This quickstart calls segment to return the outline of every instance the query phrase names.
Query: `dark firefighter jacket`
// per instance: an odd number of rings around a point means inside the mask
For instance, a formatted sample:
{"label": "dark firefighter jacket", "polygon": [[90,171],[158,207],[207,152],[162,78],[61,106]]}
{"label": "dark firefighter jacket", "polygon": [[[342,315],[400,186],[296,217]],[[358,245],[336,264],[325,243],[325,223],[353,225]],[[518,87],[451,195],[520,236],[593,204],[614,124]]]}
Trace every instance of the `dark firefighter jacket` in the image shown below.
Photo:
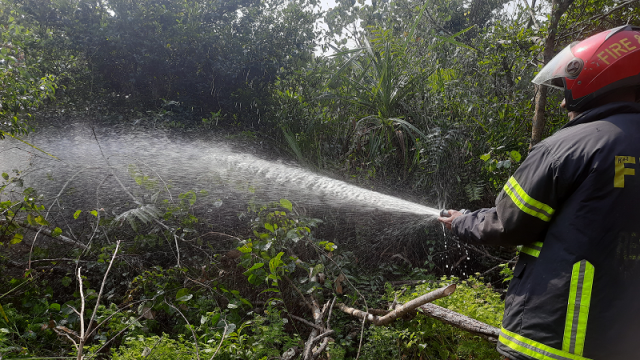
{"label": "dark firefighter jacket", "polygon": [[523,245],[507,294],[498,352],[511,359],[608,359],[640,359],[640,103],[612,103],[586,112],[570,122],[555,134],[537,145],[505,185],[492,209],[482,209],[454,219],[452,230],[461,240],[473,243],[503,245]]}

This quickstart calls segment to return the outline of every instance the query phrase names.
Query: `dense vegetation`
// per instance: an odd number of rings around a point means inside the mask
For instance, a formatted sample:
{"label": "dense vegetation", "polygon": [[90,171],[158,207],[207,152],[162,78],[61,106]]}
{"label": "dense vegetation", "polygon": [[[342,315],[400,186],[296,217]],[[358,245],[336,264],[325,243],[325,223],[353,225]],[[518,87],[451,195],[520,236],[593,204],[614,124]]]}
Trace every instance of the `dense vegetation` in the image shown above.
{"label": "dense vegetation", "polygon": [[[530,80],[551,55],[576,39],[626,23],[640,24],[639,1],[595,0],[509,1],[503,0],[361,1],[339,0],[333,8],[323,12],[316,1],[238,0],[224,2],[209,0],[0,0],[0,137],[22,137],[39,124],[99,118],[106,124],[188,129],[268,142],[306,167],[370,187],[455,209],[489,206],[505,181],[526,154],[530,145],[559,128],[567,119],[558,106],[561,94],[534,89]],[[383,327],[372,326],[337,310],[337,302],[367,310],[404,302],[449,283],[458,283],[457,292],[435,303],[494,326],[500,326],[504,291],[517,250],[444,245],[439,228],[405,232],[402,247],[395,238],[385,250],[367,244],[376,235],[374,220],[348,229],[309,217],[287,199],[267,204],[254,197],[237,218],[243,226],[225,227],[209,221],[202,205],[215,202],[202,190],[176,194],[153,172],[131,165],[129,173],[137,189],[121,191],[135,203],[130,210],[117,214],[97,208],[74,209],[66,215],[57,200],[41,197],[37,186],[25,187],[21,171],[2,172],[0,192],[0,357],[198,359],[202,358],[239,359],[310,358],[500,359],[491,342],[418,313]],[[457,266],[471,256],[473,277]],[[311,332],[317,349],[304,353]]]}

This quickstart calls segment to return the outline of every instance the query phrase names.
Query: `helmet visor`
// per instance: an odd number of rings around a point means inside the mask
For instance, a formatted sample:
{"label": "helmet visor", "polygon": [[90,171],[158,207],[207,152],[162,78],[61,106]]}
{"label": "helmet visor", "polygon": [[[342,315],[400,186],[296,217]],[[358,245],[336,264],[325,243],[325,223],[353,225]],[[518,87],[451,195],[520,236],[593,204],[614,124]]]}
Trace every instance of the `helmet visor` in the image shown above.
{"label": "helmet visor", "polygon": [[544,85],[556,88],[561,90],[564,89],[564,83],[561,79],[567,77],[571,78],[575,77],[567,73],[567,65],[572,59],[576,58],[572,51],[573,46],[579,42],[575,42],[564,48],[559,54],[558,54],[545,66],[541,70],[535,77],[532,82],[538,85]]}

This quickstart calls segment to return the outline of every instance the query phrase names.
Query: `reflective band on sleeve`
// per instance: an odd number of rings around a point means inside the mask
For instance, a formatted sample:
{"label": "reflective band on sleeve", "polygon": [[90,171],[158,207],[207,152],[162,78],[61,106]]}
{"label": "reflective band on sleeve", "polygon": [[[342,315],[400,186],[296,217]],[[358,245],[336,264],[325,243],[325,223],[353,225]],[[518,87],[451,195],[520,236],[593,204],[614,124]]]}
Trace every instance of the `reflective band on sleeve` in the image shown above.
{"label": "reflective band on sleeve", "polygon": [[519,335],[502,328],[499,338],[500,343],[518,352],[533,358],[541,360],[590,360],[581,356],[569,353],[565,351],[559,350],[532,340]]}
{"label": "reflective band on sleeve", "polygon": [[520,249],[519,248],[520,252],[536,257],[539,257],[543,244],[542,242],[535,242],[527,245],[523,245]]}
{"label": "reflective band on sleeve", "polygon": [[563,350],[578,355],[582,355],[586,336],[587,325],[594,275],[594,266],[584,259],[573,266],[565,327],[563,341]]}
{"label": "reflective band on sleeve", "polygon": [[503,189],[510,197],[516,206],[526,213],[547,222],[551,220],[551,217],[555,211],[554,209],[547,205],[530,197],[520,186],[513,176],[512,176],[505,185]]}

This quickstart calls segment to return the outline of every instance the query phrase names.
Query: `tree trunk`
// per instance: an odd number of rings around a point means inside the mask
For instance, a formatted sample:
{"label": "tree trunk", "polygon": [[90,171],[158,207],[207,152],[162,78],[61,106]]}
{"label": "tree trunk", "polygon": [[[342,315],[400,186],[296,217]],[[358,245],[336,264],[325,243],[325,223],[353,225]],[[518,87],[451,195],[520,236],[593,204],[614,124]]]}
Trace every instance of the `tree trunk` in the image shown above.
{"label": "tree trunk", "polygon": [[[574,0],[552,0],[552,12],[548,30],[548,35],[545,41],[543,56],[543,64],[546,65],[555,55],[555,46],[559,22],[562,16],[567,10]],[[535,102],[536,102],[533,120],[530,148],[542,140],[542,137],[546,123],[545,111],[547,100],[547,86],[538,86]]]}
{"label": "tree trunk", "polygon": [[546,123],[545,110],[547,102],[547,94],[548,90],[546,86],[540,85],[536,85],[535,109],[532,126],[532,133],[530,145],[530,149],[542,140],[544,129]]}

